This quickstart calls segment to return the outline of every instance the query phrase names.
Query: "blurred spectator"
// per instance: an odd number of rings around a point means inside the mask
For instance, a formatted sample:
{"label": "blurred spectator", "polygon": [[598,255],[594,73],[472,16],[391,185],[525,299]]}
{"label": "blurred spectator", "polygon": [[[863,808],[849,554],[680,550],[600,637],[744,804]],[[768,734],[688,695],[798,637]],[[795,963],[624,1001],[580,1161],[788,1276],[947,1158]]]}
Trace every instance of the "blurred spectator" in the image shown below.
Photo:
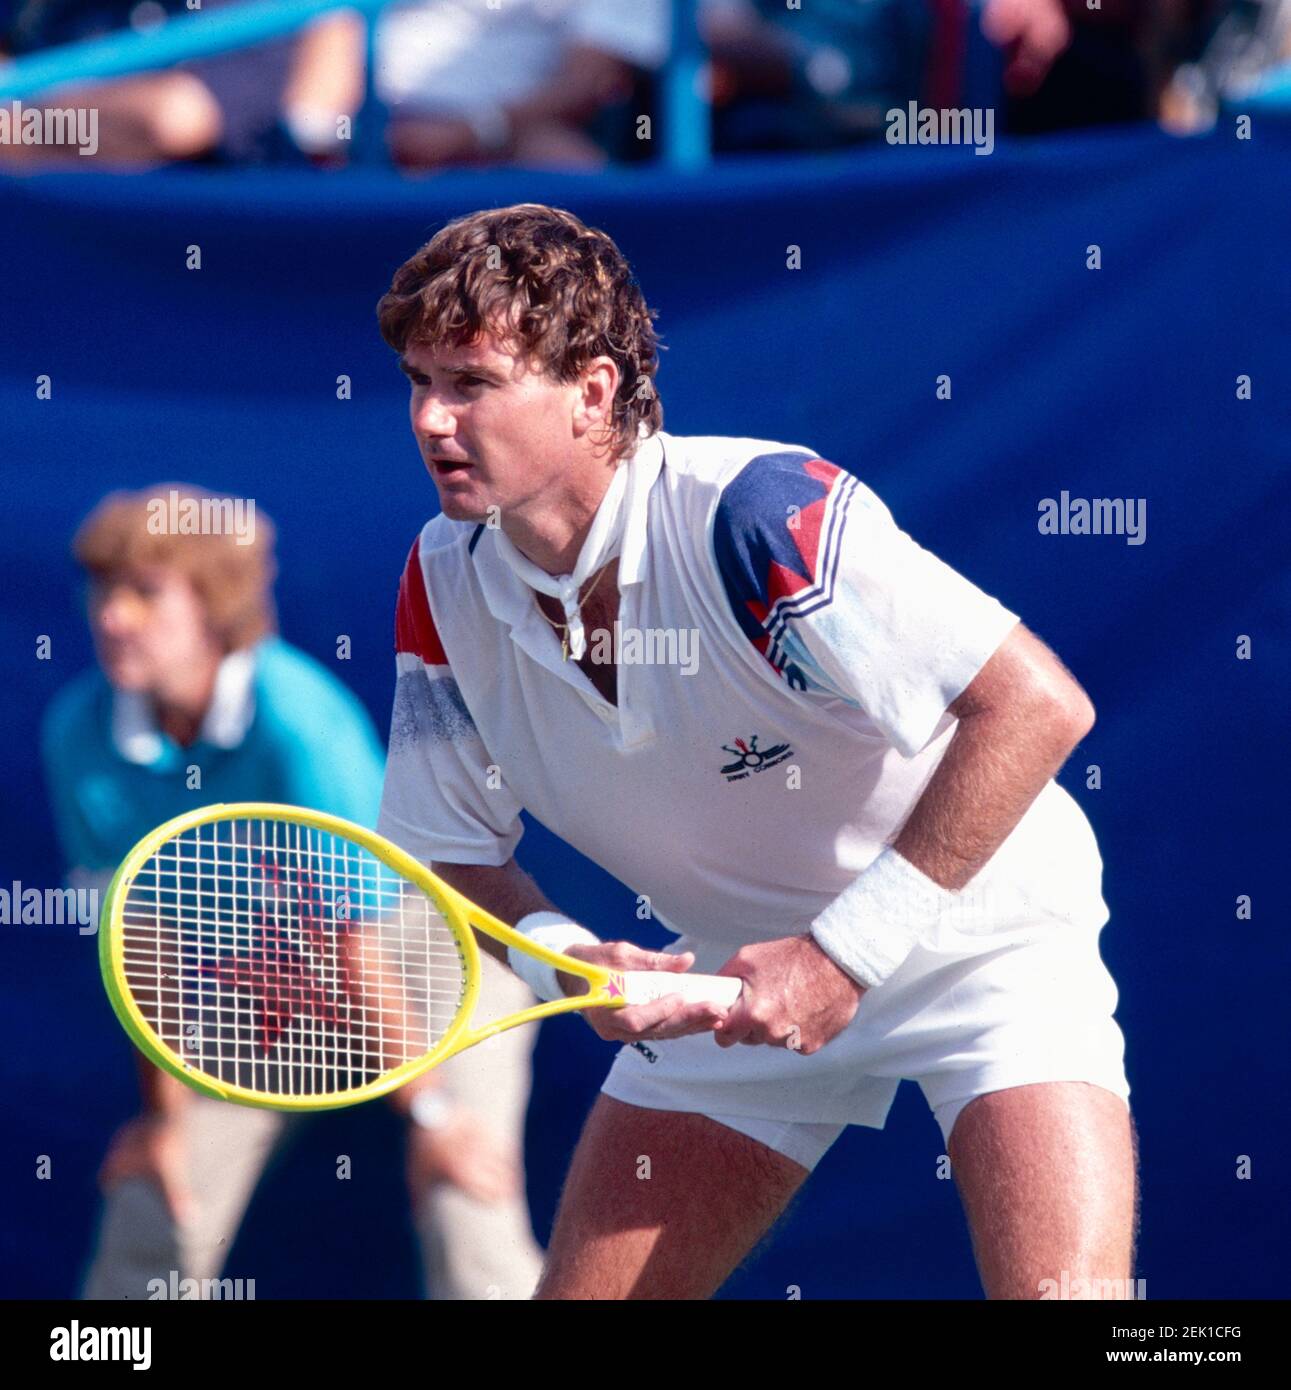
{"label": "blurred spectator", "polygon": [[[1244,91],[1275,62],[1291,56],[1291,0],[1103,0],[1092,10],[1087,0],[810,0],[792,8],[785,0],[697,0],[716,152],[831,150],[883,136],[889,111],[915,101],[937,108],[990,103],[1001,130],[1015,135],[1155,118],[1179,131],[1205,128],[1225,95]],[[501,164],[588,169],[656,158],[661,128],[660,76],[672,44],[673,0],[394,0],[377,21],[375,91],[390,158],[408,172]],[[340,8],[291,36],[158,72],[59,90],[51,104],[98,107],[100,156],[108,163],[144,167],[169,161],[346,163],[365,96],[366,20]],[[143,30],[189,13],[184,0],[0,0],[0,24],[9,8],[7,49],[17,55],[130,26]],[[0,146],[0,159],[45,158],[45,147]],[[249,0],[203,0],[204,13]]]}
{"label": "blurred spectator", "polygon": [[1011,134],[1031,134],[1067,128],[1139,122],[1159,116],[1166,128],[1182,132],[1204,129],[1213,122],[1221,99],[1248,91],[1270,67],[1291,57],[1291,0],[1104,0],[1092,10],[1085,0],[983,0],[981,31],[1005,53],[1003,128]]}
{"label": "blurred spectator", "polygon": [[1291,62],[1291,0],[1179,0],[1178,9],[1184,12],[1166,37],[1166,58],[1174,61],[1160,96],[1159,117],[1163,127],[1181,135],[1205,130],[1214,124],[1222,101],[1242,99],[1274,67]]}
{"label": "blurred spectator", "polygon": [[[378,25],[376,94],[390,111],[388,139],[391,156],[407,170],[499,162],[585,168],[650,156],[651,142],[636,139],[635,118],[649,109],[648,70],[658,69],[668,54],[671,0],[416,0],[390,6]],[[48,104],[98,107],[101,159],[138,168],[174,161],[261,163],[304,158],[323,165],[346,162],[364,93],[366,26],[360,15],[342,9],[318,18],[300,34],[125,79],[60,88]],[[183,0],[17,0],[4,47],[13,57],[126,28],[149,29],[190,13]],[[9,147],[0,158],[63,157],[67,147]],[[204,13],[247,0],[203,0]]]}
{"label": "blurred spectator", "polygon": [[[1073,38],[1073,28],[1068,16],[1069,8],[1085,9],[1081,0],[1031,0],[981,0],[977,6],[981,30],[985,38],[1000,51],[1002,59],[1002,81],[1005,92],[1016,98],[1025,98],[1049,81],[1056,61],[1069,49]],[[1122,0],[1109,0],[1109,5],[1118,6]]]}
{"label": "blurred spectator", "polygon": [[[1158,5],[1140,0],[1103,0],[1095,10],[1079,0],[987,0],[982,17],[983,32],[1007,53],[1001,126],[1010,134],[1031,134],[1062,129],[1137,122],[1151,119],[1154,111],[1154,67],[1151,51]],[[1014,37],[1030,11],[1030,33],[1019,40]]]}
{"label": "blurred spectator", "polygon": [[513,162],[526,165],[596,168],[613,158],[631,158],[639,105],[634,99],[642,72],[662,65],[668,51],[670,0],[509,0],[498,6],[487,0],[415,0],[383,11],[377,33],[376,95],[390,109],[389,147],[399,166],[426,170],[452,164]]}
{"label": "blurred spectator", "polygon": [[712,55],[715,148],[720,150],[829,149],[883,135],[888,111],[918,101],[938,108],[964,105],[970,26],[979,25],[984,39],[999,51],[999,72],[1009,100],[1024,99],[1041,87],[1073,36],[1063,0],[817,0],[792,9],[779,0],[702,0],[701,29]]}
{"label": "blurred spectator", "polygon": [[699,23],[711,55],[714,146],[719,151],[833,148],[882,134],[887,110],[921,97],[932,29],[928,0],[816,0],[792,10],[780,0],[703,0]]}
{"label": "blurred spectator", "polygon": [[[334,24],[322,36],[310,25],[301,33],[222,54],[116,80],[69,85],[39,99],[47,105],[96,107],[99,112],[99,158],[109,164],[140,168],[177,161],[248,163],[298,159],[314,153],[318,142],[317,121],[301,120],[297,112],[352,109],[358,102],[357,76],[336,49]],[[13,0],[4,48],[13,57],[126,29],[145,31],[194,16],[183,0]],[[77,153],[68,146],[0,146],[0,158],[49,159]],[[208,14],[244,0],[203,0],[201,13]]]}
{"label": "blurred spectator", "polygon": [[[89,580],[88,613],[99,664],[64,687],[51,703],[42,728],[42,755],[63,854],[75,886],[103,888],[132,845],[151,829],[181,812],[214,802],[269,801],[312,807],[372,826],[379,808],[383,771],[382,748],[362,704],[331,672],[277,636],[273,603],[274,527],[255,507],[231,514],[240,524],[197,533],[164,525],[172,501],[198,507],[219,501],[191,486],[168,485],[106,498],[79,529],[73,549]],[[105,1197],[98,1247],[85,1283],[85,1297],[147,1299],[152,1279],[217,1279],[264,1167],[296,1127],[299,1117],[225,1102],[196,1093],[137,1054],[142,1107],[114,1136],[99,1174]],[[528,1298],[542,1264],[524,1196],[522,1152],[533,1030],[514,1029],[400,1088],[390,1100],[409,1121],[406,1172],[429,1292],[438,1299]],[[533,997],[512,972],[486,956],[482,1021],[530,1006]]]}

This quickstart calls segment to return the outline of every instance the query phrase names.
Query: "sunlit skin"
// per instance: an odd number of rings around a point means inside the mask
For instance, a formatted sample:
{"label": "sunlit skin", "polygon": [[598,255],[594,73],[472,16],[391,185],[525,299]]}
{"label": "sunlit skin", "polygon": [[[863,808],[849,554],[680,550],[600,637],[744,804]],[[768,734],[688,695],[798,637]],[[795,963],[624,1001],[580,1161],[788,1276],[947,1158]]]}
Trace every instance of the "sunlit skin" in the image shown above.
{"label": "sunlit skin", "polygon": [[560,383],[514,355],[491,334],[464,348],[409,344],[399,362],[410,382],[410,421],[420,454],[435,484],[444,514],[456,520],[496,523],[523,554],[550,574],[572,572],[592,521],[613,477],[614,452],[609,429],[620,377],[618,367],[608,355],[592,359],[573,383]]}
{"label": "sunlit skin", "polygon": [[224,653],[208,619],[202,600],[185,574],[171,566],[151,565],[119,570],[91,581],[87,611],[100,667],[115,689],[150,696],[158,726],[183,746],[193,742],[209,708],[217,672]]}

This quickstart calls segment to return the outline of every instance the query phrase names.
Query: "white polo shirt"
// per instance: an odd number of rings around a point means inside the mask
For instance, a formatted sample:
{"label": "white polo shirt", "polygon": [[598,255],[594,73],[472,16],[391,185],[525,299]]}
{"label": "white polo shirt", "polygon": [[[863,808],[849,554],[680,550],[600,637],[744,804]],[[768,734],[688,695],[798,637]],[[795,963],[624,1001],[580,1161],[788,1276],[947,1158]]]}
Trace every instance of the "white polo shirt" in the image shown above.
{"label": "white polo shirt", "polygon": [[[400,587],[396,621],[397,684],[379,830],[421,860],[498,866],[510,859],[522,834],[521,807],[647,900],[654,919],[697,942],[741,944],[799,933],[896,835],[947,748],[956,721],[945,712],[1015,625],[1018,618],[899,531],[883,503],[856,478],[801,446],[749,439],[658,435],[642,442],[636,488],[629,493],[619,569],[622,659],[617,672],[618,707],[605,700],[561,646],[530,590],[497,553],[490,528],[435,516],[414,543]],[[974,884],[980,920],[958,927],[971,932],[1052,919],[1102,925],[1108,916],[1100,894],[1101,862],[1090,826],[1070,796],[1051,782]],[[631,664],[632,654],[672,660]]]}

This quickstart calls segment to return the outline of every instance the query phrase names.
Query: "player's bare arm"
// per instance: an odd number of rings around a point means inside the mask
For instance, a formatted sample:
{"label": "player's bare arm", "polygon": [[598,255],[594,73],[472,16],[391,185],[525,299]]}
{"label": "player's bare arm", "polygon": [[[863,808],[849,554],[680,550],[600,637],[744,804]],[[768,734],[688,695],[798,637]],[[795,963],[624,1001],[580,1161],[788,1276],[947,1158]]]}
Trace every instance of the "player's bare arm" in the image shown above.
{"label": "player's bare arm", "polygon": [[[712,1003],[685,1001],[672,994],[646,1004],[620,1009],[592,1009],[583,1015],[595,1032],[607,1041],[626,1042],[675,1038],[720,1027],[728,1011]],[[513,923],[536,911],[560,911],[543,894],[537,883],[512,860],[499,867],[435,863],[435,871],[451,885],[502,920]],[[614,970],[686,972],[694,963],[693,953],[671,954],[646,950],[626,940],[568,947],[568,955]],[[508,964],[507,947],[477,932],[479,946],[504,964]],[[586,993],[586,982],[560,972],[557,978],[567,995]]]}
{"label": "player's bare arm", "polygon": [[[515,922],[533,911],[556,910],[532,878],[511,859],[500,866],[458,864],[436,861],[432,866],[434,872],[463,894],[505,922]],[[476,933],[476,940],[481,948],[503,964],[507,964],[506,947],[481,933]]]}
{"label": "player's bare arm", "polygon": [[1095,721],[1092,702],[1050,649],[1019,623],[967,688],[948,708],[960,722],[946,754],[895,842],[895,849],[943,888],[957,890],[969,883],[996,852]]}
{"label": "player's bare arm", "polygon": [[[962,889],[986,865],[1095,721],[1090,699],[1043,642],[1019,623],[949,709],[960,721],[946,753],[893,845],[895,850],[942,889]],[[825,953],[810,934],[744,946],[719,971],[745,980],[744,992],[715,1039],[721,1047],[741,1043],[785,1046],[806,1054],[819,1050],[850,1023],[866,991]]]}

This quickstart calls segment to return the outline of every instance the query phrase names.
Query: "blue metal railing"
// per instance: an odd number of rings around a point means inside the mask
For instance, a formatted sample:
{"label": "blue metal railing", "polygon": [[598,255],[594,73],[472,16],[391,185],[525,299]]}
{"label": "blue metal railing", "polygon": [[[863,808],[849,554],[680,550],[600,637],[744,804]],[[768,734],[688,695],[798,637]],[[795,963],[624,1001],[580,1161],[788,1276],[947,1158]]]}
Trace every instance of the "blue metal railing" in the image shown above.
{"label": "blue metal railing", "polygon": [[1291,63],[1286,63],[1268,71],[1244,99],[1232,99],[1228,104],[1238,111],[1245,103],[1260,109],[1277,110],[1291,110]]}
{"label": "blue metal railing", "polygon": [[661,111],[664,124],[665,160],[670,167],[683,171],[701,168],[711,161],[711,146],[708,95],[701,86],[708,57],[698,27],[698,0],[672,0],[672,39],[669,59],[663,73],[661,87]]}

